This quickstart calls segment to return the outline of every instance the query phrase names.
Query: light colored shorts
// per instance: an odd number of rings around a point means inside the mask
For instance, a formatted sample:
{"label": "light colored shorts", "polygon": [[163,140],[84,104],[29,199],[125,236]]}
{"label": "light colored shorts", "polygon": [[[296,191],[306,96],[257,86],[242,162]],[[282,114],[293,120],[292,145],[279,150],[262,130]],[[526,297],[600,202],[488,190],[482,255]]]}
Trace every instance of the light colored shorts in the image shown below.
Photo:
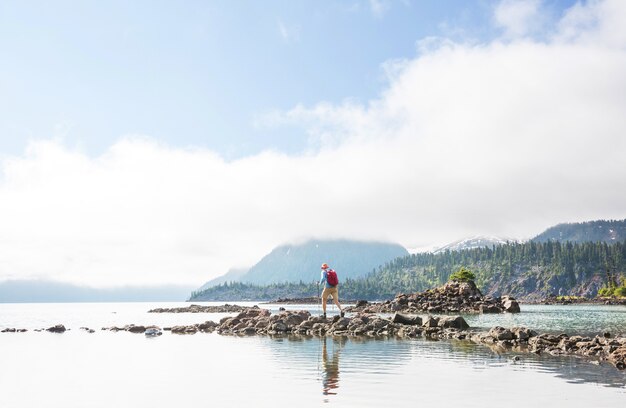
{"label": "light colored shorts", "polygon": [[338,300],[338,286],[334,286],[336,287],[326,288],[324,288],[321,297],[326,300],[331,295],[334,300]]}

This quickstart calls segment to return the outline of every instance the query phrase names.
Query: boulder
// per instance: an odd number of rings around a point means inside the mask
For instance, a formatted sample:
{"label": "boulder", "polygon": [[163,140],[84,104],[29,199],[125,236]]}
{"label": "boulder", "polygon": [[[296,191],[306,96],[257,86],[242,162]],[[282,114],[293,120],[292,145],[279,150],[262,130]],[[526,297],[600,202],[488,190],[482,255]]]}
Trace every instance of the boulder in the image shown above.
{"label": "boulder", "polygon": [[482,314],[487,314],[500,313],[503,311],[502,310],[499,306],[491,304],[481,304],[479,307],[479,312]]}
{"label": "boulder", "polygon": [[197,330],[196,326],[174,326],[170,328],[171,332],[171,333],[178,334],[194,334],[198,331]]}
{"label": "boulder", "polygon": [[608,359],[611,363],[615,365],[617,369],[622,370],[626,369],[626,347],[624,346],[623,346],[618,348],[610,354],[609,353]]}
{"label": "boulder", "polygon": [[277,321],[271,325],[271,330],[278,332],[283,332],[287,331],[287,325],[282,321]]}
{"label": "boulder", "polygon": [[62,324],[58,324],[58,325],[53,326],[46,329],[48,332],[59,333],[64,333],[67,329]]}
{"label": "boulder", "polygon": [[157,328],[149,328],[143,333],[148,337],[154,337],[162,335],[162,331]]}
{"label": "boulder", "polygon": [[146,331],[146,327],[144,326],[139,326],[131,325],[126,328],[126,331],[128,331],[132,333],[142,333]]}
{"label": "boulder", "polygon": [[396,312],[392,318],[392,322],[397,323],[408,325],[422,325],[422,321],[421,317],[414,315],[404,314],[397,312]]}
{"label": "boulder", "polygon": [[507,296],[503,296],[502,301],[502,305],[504,309],[505,312],[512,313],[520,313],[520,308],[519,304],[514,298]]}
{"label": "boulder", "polygon": [[514,336],[511,330],[499,326],[495,326],[489,331],[488,335],[499,341],[508,340],[513,340]]}
{"label": "boulder", "polygon": [[438,327],[438,324],[439,318],[431,316],[428,316],[424,321],[422,325],[424,327],[430,328],[433,327]]}
{"label": "boulder", "polygon": [[347,318],[343,317],[345,318],[341,318],[335,322],[334,322],[332,326],[335,331],[340,330],[345,330],[347,329],[349,324],[350,324],[351,319]]}
{"label": "boulder", "polygon": [[514,338],[522,342],[526,342],[527,341],[532,337],[538,336],[537,335],[537,333],[533,330],[523,327],[513,327],[511,330],[514,336]]}
{"label": "boulder", "polygon": [[218,324],[212,321],[206,321],[203,323],[201,323],[197,325],[197,328],[202,331],[210,331],[214,330],[217,325]]}
{"label": "boulder", "polygon": [[452,328],[460,330],[465,330],[469,328],[469,326],[462,316],[447,316],[445,317],[441,317],[438,322],[438,327],[445,328]]}

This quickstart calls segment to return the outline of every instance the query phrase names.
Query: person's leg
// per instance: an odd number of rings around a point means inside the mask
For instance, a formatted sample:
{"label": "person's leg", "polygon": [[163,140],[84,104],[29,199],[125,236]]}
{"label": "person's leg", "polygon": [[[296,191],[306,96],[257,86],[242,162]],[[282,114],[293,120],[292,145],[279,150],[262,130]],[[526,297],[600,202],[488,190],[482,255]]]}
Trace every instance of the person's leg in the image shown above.
{"label": "person's leg", "polygon": [[326,309],[327,299],[329,295],[329,291],[328,288],[324,288],[323,292],[322,293],[322,303],[323,315],[325,318],[326,314]]}
{"label": "person's leg", "polygon": [[340,316],[343,317],[344,314],[338,299],[339,298],[338,293],[338,288],[334,288],[333,299],[333,300],[335,304],[338,308],[340,312]]}
{"label": "person's leg", "polygon": [[338,308],[340,311],[341,313],[342,309],[341,306],[337,298],[333,298],[333,300],[335,304]]}

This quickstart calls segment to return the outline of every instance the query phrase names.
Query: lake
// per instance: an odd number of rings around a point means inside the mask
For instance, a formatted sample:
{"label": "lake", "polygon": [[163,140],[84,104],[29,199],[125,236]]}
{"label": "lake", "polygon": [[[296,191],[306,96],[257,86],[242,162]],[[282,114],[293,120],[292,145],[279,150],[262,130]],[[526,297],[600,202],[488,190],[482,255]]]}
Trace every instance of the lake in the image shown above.
{"label": "lake", "polygon": [[[626,402],[626,374],[605,363],[598,365],[582,358],[495,352],[484,346],[459,341],[292,337],[236,337],[202,333],[184,336],[165,333],[157,338],[147,338],[141,334],[101,331],[100,327],[133,324],[168,326],[218,320],[227,314],[150,314],[146,311],[155,307],[182,307],[186,303],[0,304],[0,329],[7,327],[28,328],[27,333],[0,333],[0,407],[159,407],[163,406],[240,407],[320,406],[327,404],[346,407],[393,406],[408,404],[476,407],[494,404],[536,405],[541,404],[574,407],[616,407]],[[542,331],[574,333],[610,331],[615,334],[626,332],[626,306],[558,306],[524,305],[520,315],[465,316],[471,327],[512,326],[524,325]],[[63,334],[31,331],[59,323],[71,329]],[[288,305],[287,309],[306,309],[318,314],[316,305]],[[91,335],[79,327],[90,327],[97,331]],[[279,305],[260,305],[276,311]]]}

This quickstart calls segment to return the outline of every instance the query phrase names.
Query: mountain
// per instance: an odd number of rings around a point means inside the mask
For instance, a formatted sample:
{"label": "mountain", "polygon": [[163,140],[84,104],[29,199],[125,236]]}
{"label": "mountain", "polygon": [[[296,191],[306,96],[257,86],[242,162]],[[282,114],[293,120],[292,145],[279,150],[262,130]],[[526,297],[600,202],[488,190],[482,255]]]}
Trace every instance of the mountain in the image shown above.
{"label": "mountain", "polygon": [[147,301],[184,301],[187,297],[192,288],[185,286],[172,285],[154,286],[132,286],[116,288],[93,288],[53,281],[35,280],[13,280],[0,282],[0,303],[72,302],[124,302]]}
{"label": "mountain", "polygon": [[245,283],[262,284],[289,282],[308,282],[320,280],[320,267],[322,263],[327,263],[338,272],[340,279],[353,278],[366,275],[374,270],[380,265],[395,258],[408,255],[408,251],[403,247],[397,244],[378,242],[367,242],[347,240],[311,240],[302,244],[295,245],[290,244],[277,247],[264,257],[238,280]]}
{"label": "mountain", "polygon": [[320,267],[322,263],[327,263],[338,272],[340,279],[354,278],[368,274],[375,270],[378,266],[395,258],[408,255],[408,251],[398,244],[347,240],[310,240],[301,244],[288,244],[277,247],[264,257],[256,264],[247,270],[231,270],[226,274],[207,283],[193,293],[198,293],[211,287],[227,282],[239,282],[262,285],[291,282],[307,282],[318,281],[320,277]]}
{"label": "mountain", "polygon": [[626,220],[602,220],[578,223],[563,223],[549,228],[531,240],[535,242],[544,242],[553,241],[566,242],[566,241],[579,243],[584,242],[601,242],[612,243],[626,240]]}
{"label": "mountain", "polygon": [[468,238],[456,241],[438,248],[433,251],[433,253],[439,253],[447,251],[457,251],[477,248],[484,247],[492,247],[492,246],[505,244],[508,242],[513,242],[514,240],[504,238],[489,236],[476,236],[474,237]]}

